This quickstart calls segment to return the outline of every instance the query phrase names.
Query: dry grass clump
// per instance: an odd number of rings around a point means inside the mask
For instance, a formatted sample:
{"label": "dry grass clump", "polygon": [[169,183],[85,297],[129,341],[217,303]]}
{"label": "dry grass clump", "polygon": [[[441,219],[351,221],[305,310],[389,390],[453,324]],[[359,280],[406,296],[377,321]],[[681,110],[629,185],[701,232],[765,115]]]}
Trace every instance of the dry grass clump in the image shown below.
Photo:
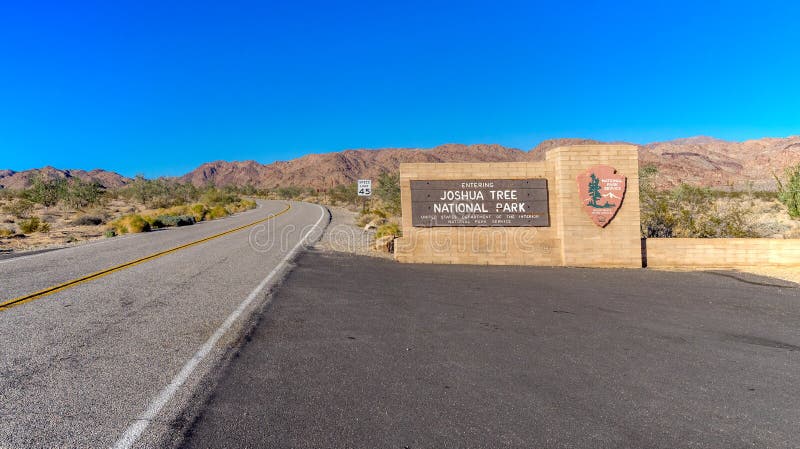
{"label": "dry grass clump", "polygon": [[50,231],[50,224],[41,220],[37,217],[32,217],[28,219],[20,220],[18,223],[20,230],[23,234],[29,234],[35,232],[39,232],[46,233]]}
{"label": "dry grass clump", "polygon": [[0,227],[0,238],[5,237],[9,237],[15,234],[13,229],[6,228],[4,227]]}
{"label": "dry grass clump", "polygon": [[228,216],[230,214],[226,208],[222,206],[215,206],[209,210],[207,215],[207,219],[211,220]]}
{"label": "dry grass clump", "polygon": [[228,211],[228,212],[232,214],[256,208],[257,206],[256,202],[251,200],[244,199],[231,203],[225,207]]}
{"label": "dry grass clump", "polygon": [[112,222],[106,235],[110,236],[131,233],[148,232],[154,229],[169,227],[189,226],[201,221],[205,221],[225,217],[237,212],[254,208],[257,204],[253,201],[237,199],[237,201],[226,206],[218,205],[211,207],[202,203],[161,208],[144,215],[136,213],[125,215]]}
{"label": "dry grass clump", "polygon": [[188,207],[188,213],[194,217],[196,222],[199,222],[205,220],[209,210],[207,206],[203,204],[194,204]]}
{"label": "dry grass clump", "polygon": [[391,236],[400,237],[402,233],[400,227],[397,223],[392,222],[388,222],[378,227],[376,231],[376,238],[380,238],[386,236]]}
{"label": "dry grass clump", "polygon": [[136,214],[130,214],[119,218],[111,223],[111,228],[115,233],[116,235],[120,235],[130,233],[134,233],[149,232],[151,229],[151,224],[140,215]]}

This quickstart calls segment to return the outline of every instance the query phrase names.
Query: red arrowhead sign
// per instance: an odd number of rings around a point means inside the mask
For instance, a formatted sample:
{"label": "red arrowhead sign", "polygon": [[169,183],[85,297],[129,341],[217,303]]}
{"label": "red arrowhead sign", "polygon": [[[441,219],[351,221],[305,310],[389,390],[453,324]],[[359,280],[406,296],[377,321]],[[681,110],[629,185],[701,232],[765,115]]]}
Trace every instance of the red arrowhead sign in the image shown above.
{"label": "red arrowhead sign", "polygon": [[597,226],[604,227],[610,223],[618,211],[623,201],[626,190],[626,177],[617,173],[613,167],[605,165],[598,165],[590,168],[577,176],[580,199],[584,210]]}

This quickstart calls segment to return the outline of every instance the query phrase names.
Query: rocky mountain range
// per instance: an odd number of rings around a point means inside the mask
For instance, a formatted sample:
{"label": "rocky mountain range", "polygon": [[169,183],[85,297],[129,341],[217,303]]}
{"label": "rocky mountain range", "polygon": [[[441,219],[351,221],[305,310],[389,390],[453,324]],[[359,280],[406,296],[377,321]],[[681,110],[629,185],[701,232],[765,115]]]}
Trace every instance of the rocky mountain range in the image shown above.
{"label": "rocky mountain range", "polygon": [[99,169],[95,169],[90,171],[80,170],[62,170],[47,166],[40,169],[35,169],[16,172],[12,170],[0,170],[0,188],[13,189],[23,189],[29,187],[36,178],[41,176],[47,179],[57,179],[62,178],[67,179],[76,178],[88,182],[96,182],[108,188],[113,188],[123,186],[131,180],[117,173]]}
{"label": "rocky mountain range", "polygon": [[[603,143],[587,139],[555,139],[545,141],[528,151],[496,145],[474,145],[448,144],[429,149],[411,149],[349,150],[333,153],[307,155],[294,160],[263,165],[254,161],[238,162],[217,161],[204,164],[180,178],[199,186],[212,182],[216,185],[242,185],[249,184],[262,188],[293,185],[320,188],[326,188],[345,183],[351,183],[360,178],[374,178],[384,171],[396,171],[401,162],[503,162],[543,160],[548,149],[565,145]],[[768,138],[738,142],[732,142],[706,137],[697,137],[642,145],[638,145],[641,165],[655,165],[658,169],[657,184],[663,188],[672,187],[682,183],[719,188],[767,190],[775,189],[774,173],[781,174],[787,166],[800,163],[800,135],[786,138]]]}
{"label": "rocky mountain range", "polygon": [[[176,179],[199,186],[211,183],[218,186],[248,184],[261,188],[271,188],[281,186],[299,186],[325,189],[340,184],[351,183],[360,178],[375,178],[383,171],[396,171],[402,162],[498,162],[542,160],[548,149],[564,145],[602,143],[587,139],[555,139],[544,141],[529,151],[492,144],[469,145],[448,144],[429,149],[408,148],[362,149],[320,154],[310,154],[293,160],[262,164],[255,161],[232,162],[220,161],[206,163]],[[774,173],[782,173],[785,167],[800,163],[800,135],[784,138],[767,138],[737,142],[726,141],[708,137],[697,137],[639,145],[640,165],[655,165],[659,171],[657,182],[662,187],[671,187],[682,183],[720,188],[769,190],[775,188]],[[117,187],[125,184],[130,180],[116,173],[99,170],[62,170],[46,167],[42,169],[19,172],[0,170],[0,186],[15,189],[26,187],[35,176],[78,178],[89,181],[96,181],[107,187]]]}

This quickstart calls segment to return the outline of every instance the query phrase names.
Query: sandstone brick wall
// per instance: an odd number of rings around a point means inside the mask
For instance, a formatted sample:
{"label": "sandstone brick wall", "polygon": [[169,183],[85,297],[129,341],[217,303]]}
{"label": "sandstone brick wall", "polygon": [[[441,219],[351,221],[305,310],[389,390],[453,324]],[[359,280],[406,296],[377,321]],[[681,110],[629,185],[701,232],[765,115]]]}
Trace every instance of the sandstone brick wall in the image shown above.
{"label": "sandstone brick wall", "polygon": [[[638,153],[637,147],[629,145],[581,145],[555,148],[547,152],[546,159],[553,167],[555,181],[550,200],[560,206],[559,214],[555,217],[563,244],[561,248],[563,265],[570,266],[636,267],[642,267],[640,228]],[[597,227],[586,215],[580,201],[576,177],[590,167],[599,164],[609,165],[617,169],[618,173],[627,176],[627,190],[622,205],[613,221],[604,228]]]}
{"label": "sandstone brick wall", "polygon": [[[422,163],[400,164],[403,237],[396,241],[395,258],[402,262],[435,263],[570,266],[641,267],[641,250],[639,234],[638,173],[638,152],[634,145],[579,145],[548,150],[545,161],[509,163]],[[478,228],[460,227],[414,228],[411,222],[410,180],[494,179],[544,178],[548,181],[549,197],[550,227],[510,227]],[[604,228],[597,227],[584,212],[578,194],[577,175],[596,164],[611,165],[627,178],[627,192],[622,206],[614,220]]]}
{"label": "sandstone brick wall", "polygon": [[800,240],[776,239],[737,239],[733,238],[707,239],[677,238],[652,238],[646,240],[647,256],[647,265],[654,268],[693,267],[733,267],[776,266],[800,266]]}

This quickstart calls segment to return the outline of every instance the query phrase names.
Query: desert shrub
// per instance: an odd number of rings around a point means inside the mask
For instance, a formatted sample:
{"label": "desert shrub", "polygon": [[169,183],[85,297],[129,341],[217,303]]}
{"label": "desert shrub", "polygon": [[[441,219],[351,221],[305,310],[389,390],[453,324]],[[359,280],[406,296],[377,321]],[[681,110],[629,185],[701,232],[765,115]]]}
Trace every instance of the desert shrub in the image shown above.
{"label": "desert shrub", "polygon": [[3,207],[3,212],[12,215],[17,218],[27,218],[34,209],[34,203],[28,200],[23,198],[24,199],[18,199],[12,203],[7,205]]}
{"label": "desert shrub", "polygon": [[401,231],[400,226],[396,223],[392,222],[388,222],[378,227],[376,231],[376,238],[384,237],[389,235],[398,237],[401,236]]}
{"label": "desert shrub", "polygon": [[105,231],[104,236],[104,237],[109,238],[115,237],[117,235],[114,229],[109,229]]}
{"label": "desert shrub", "polygon": [[229,213],[235,213],[244,211],[252,209],[258,206],[254,201],[245,199],[225,206]]}
{"label": "desert shrub", "polygon": [[69,182],[64,193],[63,199],[65,204],[76,209],[92,206],[99,204],[104,193],[104,189],[99,183],[93,182],[86,182],[76,178]]}
{"label": "desert shrub", "polygon": [[376,188],[374,190],[375,195],[380,199],[388,212],[395,215],[399,214],[401,210],[401,205],[400,184],[399,173],[392,173],[392,174],[384,172],[379,175]]}
{"label": "desert shrub", "polygon": [[328,194],[331,200],[335,204],[355,204],[358,198],[357,191],[357,183],[352,183],[350,184],[340,184],[329,190]]}
{"label": "desert shrub", "polygon": [[84,215],[78,217],[70,223],[73,225],[78,226],[97,226],[103,224],[105,220],[101,216],[88,215]]}
{"label": "desert shrub", "polygon": [[292,186],[287,187],[281,187],[276,190],[276,194],[279,199],[291,200],[300,197],[304,191],[301,188]]}
{"label": "desert shrub", "polygon": [[230,213],[222,206],[217,206],[212,208],[208,211],[207,218],[211,220],[228,216]]}
{"label": "desert shrub", "polygon": [[649,165],[640,168],[639,172],[640,186],[640,225],[642,235],[646,237],[672,237],[676,222],[668,192],[658,191],[655,186],[655,179],[658,173],[657,167],[653,165]]}
{"label": "desert shrub", "polygon": [[694,237],[699,238],[722,237],[758,237],[762,235],[757,229],[752,211],[743,205],[747,199],[745,195],[721,195],[719,191],[683,184],[672,190],[656,190],[654,178],[657,174],[655,167],[650,166],[640,169],[640,191],[641,229],[643,237]]}
{"label": "desert shrub", "polygon": [[149,232],[151,229],[151,224],[140,215],[136,214],[132,214],[121,217],[110,224],[116,235],[131,233]]}
{"label": "desert shrub", "polygon": [[787,206],[790,217],[797,219],[800,218],[800,164],[785,168],[785,179],[781,180],[778,176],[775,176],[778,187],[778,198],[783,204]]}
{"label": "desert shrub", "polygon": [[[17,223],[22,233],[27,234],[35,232],[39,229],[42,224],[38,217],[32,217],[28,219],[21,220]],[[48,229],[49,231],[49,224]]]}
{"label": "desert shrub", "polygon": [[40,222],[37,231],[42,233],[46,233],[50,232],[51,228],[51,227],[50,223],[46,222]]}
{"label": "desert shrub", "polygon": [[128,185],[116,191],[119,196],[137,201],[150,208],[165,208],[175,206],[183,205],[197,200],[199,193],[198,189],[191,184],[177,182],[172,180],[160,179],[151,180],[145,179],[143,175],[137,175]]}
{"label": "desert shrub", "polygon": [[192,225],[196,223],[194,216],[190,215],[161,215],[155,218],[163,227],[176,227],[187,226]]}
{"label": "desert shrub", "polygon": [[4,237],[8,237],[14,235],[14,230],[12,229],[7,228],[3,227],[0,227],[0,238]]}
{"label": "desert shrub", "polygon": [[209,211],[207,207],[203,204],[195,204],[189,207],[189,213],[195,218],[196,222],[199,222],[205,220]]}
{"label": "desert shrub", "polygon": [[380,218],[378,216],[373,214],[369,212],[365,213],[362,213],[357,216],[356,220],[356,224],[357,226],[362,228],[376,218]]}
{"label": "desert shrub", "polygon": [[33,202],[48,207],[56,205],[59,201],[65,197],[68,188],[66,179],[62,178],[49,180],[42,176],[37,176],[33,181],[32,185],[25,193],[28,199]]}
{"label": "desert shrub", "polygon": [[248,183],[244,186],[238,188],[237,191],[242,194],[245,195],[249,196],[253,196],[258,194],[258,190],[253,185]]}
{"label": "desert shrub", "polygon": [[210,207],[223,206],[240,201],[240,198],[236,194],[229,191],[224,191],[216,189],[210,189],[201,195],[200,202],[205,204]]}

